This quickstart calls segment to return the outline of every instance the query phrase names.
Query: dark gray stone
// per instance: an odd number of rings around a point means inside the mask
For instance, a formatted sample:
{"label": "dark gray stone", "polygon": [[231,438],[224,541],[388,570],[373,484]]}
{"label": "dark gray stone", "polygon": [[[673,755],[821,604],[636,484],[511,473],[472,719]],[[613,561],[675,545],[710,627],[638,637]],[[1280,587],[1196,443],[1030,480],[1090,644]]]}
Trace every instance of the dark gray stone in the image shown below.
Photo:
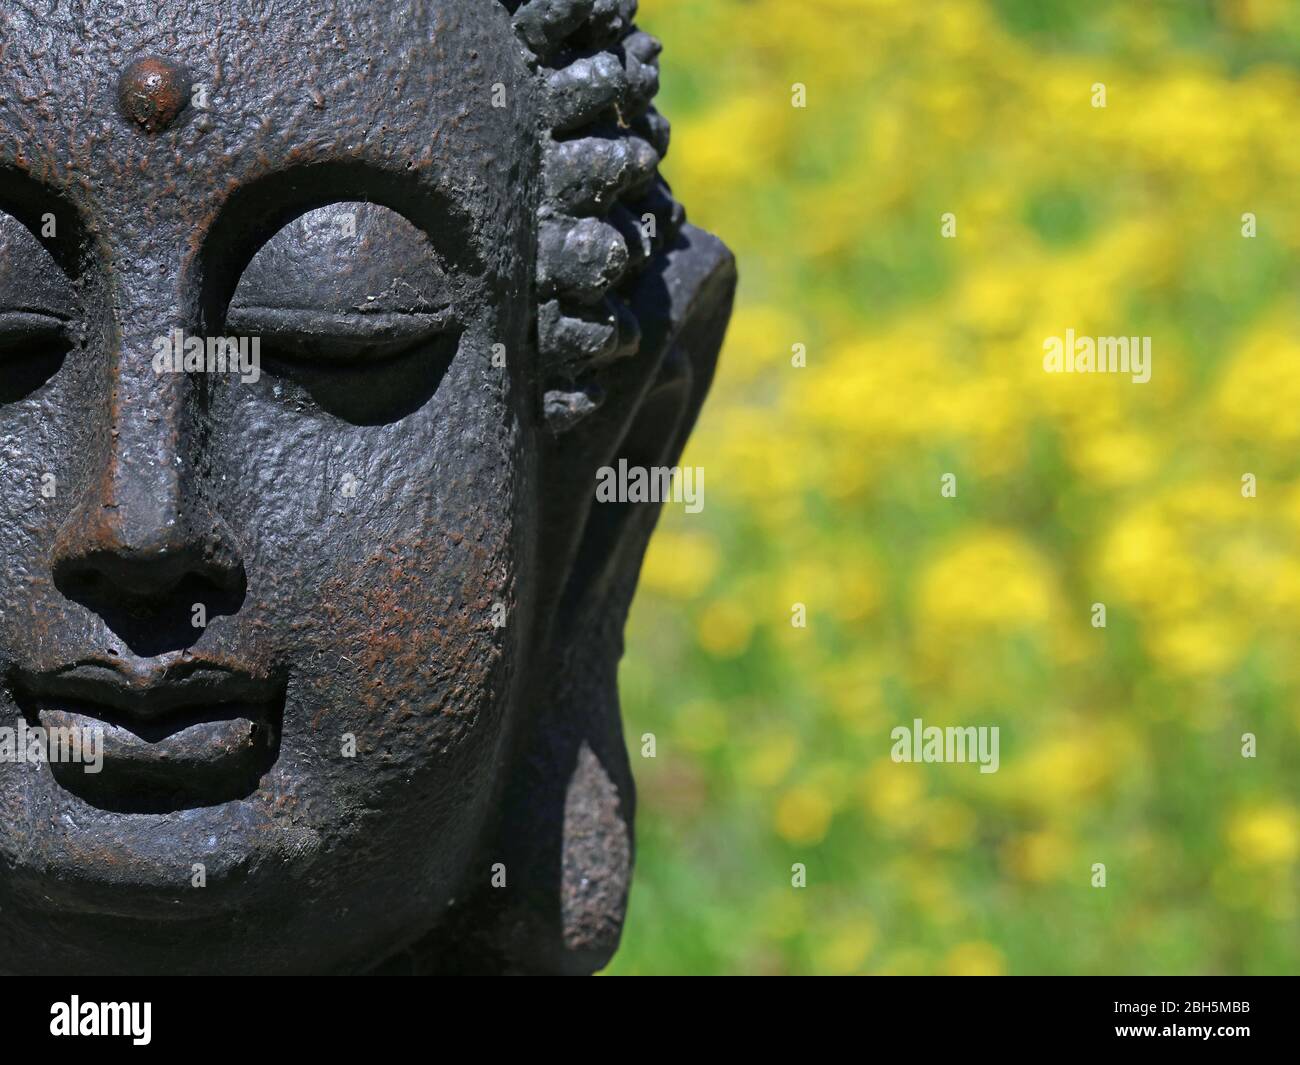
{"label": "dark gray stone", "polygon": [[[102,728],[104,771],[12,760],[0,764],[0,969],[11,973],[384,972],[592,972],[618,945],[633,862],[633,791],[615,684],[624,622],[657,506],[592,503],[598,467],[675,464],[708,388],[735,287],[734,261],[720,242],[690,225],[657,173],[668,126],[652,109],[659,44],[634,28],[632,0],[289,0],[273,5],[247,0],[9,0],[0,22],[0,728]],[[259,338],[260,374],[160,372],[155,355],[179,337]]]}

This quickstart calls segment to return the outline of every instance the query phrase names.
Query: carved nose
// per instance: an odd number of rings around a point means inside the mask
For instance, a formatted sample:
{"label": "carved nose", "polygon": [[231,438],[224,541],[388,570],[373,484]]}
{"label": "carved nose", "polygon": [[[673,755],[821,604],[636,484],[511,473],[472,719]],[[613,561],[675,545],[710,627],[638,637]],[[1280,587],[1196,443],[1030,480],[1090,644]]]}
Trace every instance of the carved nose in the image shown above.
{"label": "carved nose", "polygon": [[233,536],[203,497],[201,480],[189,459],[198,441],[187,431],[193,412],[185,376],[157,374],[143,352],[149,351],[147,334],[139,330],[124,341],[110,364],[106,404],[91,416],[104,419],[92,471],[55,538],[50,566],[54,583],[64,596],[99,615],[139,656],[186,648],[199,640],[209,617],[236,612],[244,599],[245,570]]}
{"label": "carved nose", "polygon": [[229,535],[213,516],[199,526],[192,521],[194,507],[164,518],[150,500],[137,508],[153,514],[122,514],[122,504],[91,506],[82,505],[75,509],[56,540],[54,570],[56,582],[70,592],[85,591],[95,587],[136,607],[156,606],[177,593],[184,585],[207,586],[221,595],[242,594],[244,583],[243,566]]}
{"label": "carved nose", "polygon": [[181,507],[139,496],[111,502],[87,500],[75,508],[57,535],[52,569],[54,582],[63,595],[99,615],[137,655],[153,655],[190,646],[197,640],[210,617],[237,612],[245,596],[246,578],[240,555],[225,525],[203,505],[192,501]]}
{"label": "carved nose", "polygon": [[245,571],[236,542],[205,493],[205,481],[194,461],[202,459],[204,393],[191,376],[154,357],[198,315],[186,285],[168,269],[159,270],[154,245],[119,247],[109,279],[113,316],[97,355],[102,356],[103,387],[86,412],[94,443],[73,503],[54,540],[50,568],[54,584],[66,598],[96,613],[138,656],[152,656],[196,644],[211,616],[237,612],[246,593]]}

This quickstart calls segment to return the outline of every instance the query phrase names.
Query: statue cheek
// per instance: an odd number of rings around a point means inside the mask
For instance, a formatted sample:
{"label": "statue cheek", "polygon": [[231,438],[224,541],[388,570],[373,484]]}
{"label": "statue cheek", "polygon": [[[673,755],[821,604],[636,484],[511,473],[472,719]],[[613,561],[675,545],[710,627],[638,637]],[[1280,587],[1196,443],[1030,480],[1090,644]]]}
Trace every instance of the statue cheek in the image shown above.
{"label": "statue cheek", "polygon": [[302,656],[315,670],[305,688],[302,702],[311,732],[356,731],[358,750],[383,750],[396,761],[435,762],[475,739],[475,732],[492,732],[508,685],[509,665],[516,656],[522,625],[516,624],[515,579],[508,529],[495,528],[476,541],[459,534],[411,534],[374,549],[356,571],[326,580],[320,589],[318,612],[312,622],[314,653]]}

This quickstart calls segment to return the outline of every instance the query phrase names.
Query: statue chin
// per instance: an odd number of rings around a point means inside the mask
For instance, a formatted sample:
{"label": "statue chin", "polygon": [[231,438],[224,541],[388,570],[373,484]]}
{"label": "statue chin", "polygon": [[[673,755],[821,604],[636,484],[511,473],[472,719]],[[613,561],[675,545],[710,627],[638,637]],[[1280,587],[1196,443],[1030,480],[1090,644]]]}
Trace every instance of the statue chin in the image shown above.
{"label": "statue chin", "polygon": [[[633,862],[633,785],[621,730],[616,679],[622,628],[662,496],[623,491],[640,470],[675,466],[708,388],[735,292],[735,263],[721,242],[689,224],[658,172],[669,129],[654,107],[659,43],[635,27],[633,0],[365,4],[287,5],[269,35],[254,4],[232,21],[229,2],[160,0],[156,29],[98,14],[11,14],[0,82],[0,432],[8,489],[0,498],[0,969],[13,973],[594,972],[618,947]],[[20,104],[36,82],[59,104],[36,112]],[[346,49],[329,26],[348,25]]]}

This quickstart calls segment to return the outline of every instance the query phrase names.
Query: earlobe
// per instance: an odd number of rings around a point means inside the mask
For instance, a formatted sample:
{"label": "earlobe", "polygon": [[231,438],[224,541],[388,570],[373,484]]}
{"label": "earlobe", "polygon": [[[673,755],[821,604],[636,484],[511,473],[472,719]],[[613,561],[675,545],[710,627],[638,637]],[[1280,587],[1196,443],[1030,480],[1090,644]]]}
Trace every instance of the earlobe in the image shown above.
{"label": "earlobe", "polygon": [[[558,441],[560,466],[548,470],[546,497],[562,485],[576,511],[587,515],[581,531],[571,531],[570,564],[564,588],[553,599],[547,654],[534,665],[545,673],[533,689],[545,694],[528,716],[516,745],[501,841],[519,875],[513,915],[505,916],[507,925],[530,933],[516,939],[514,964],[527,971],[592,972],[607,964],[620,938],[632,868],[634,787],[622,731],[617,682],[623,628],[648,540],[661,510],[656,503],[593,503],[597,468],[625,459],[631,465],[676,465],[707,391],[732,305],[736,280],[734,260],[720,240],[687,226],[674,246],[645,277],[631,304],[642,319],[642,348],[626,369],[640,368],[642,377],[609,382],[610,397],[594,424]],[[561,518],[553,514],[549,525],[558,535]]]}

